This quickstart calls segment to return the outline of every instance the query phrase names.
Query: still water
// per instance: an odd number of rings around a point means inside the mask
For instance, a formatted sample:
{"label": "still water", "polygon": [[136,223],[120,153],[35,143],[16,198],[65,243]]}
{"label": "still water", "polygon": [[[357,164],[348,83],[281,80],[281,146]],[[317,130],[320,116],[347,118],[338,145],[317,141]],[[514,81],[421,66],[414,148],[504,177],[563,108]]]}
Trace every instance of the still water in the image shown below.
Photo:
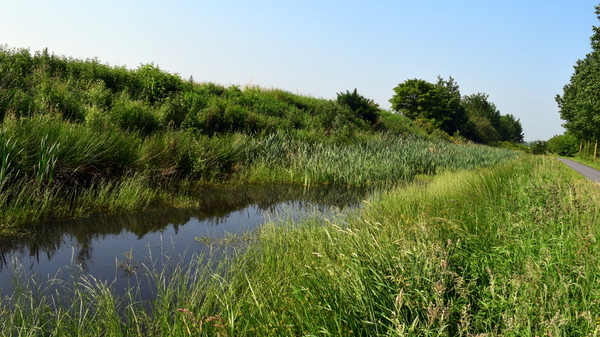
{"label": "still water", "polygon": [[[99,280],[113,282],[116,292],[124,291],[129,283],[130,270],[136,270],[141,264],[159,266],[186,261],[196,254],[210,251],[214,249],[210,239],[221,238],[254,230],[269,217],[287,216],[300,217],[307,213],[330,217],[341,211],[357,208],[366,197],[369,191],[327,187],[309,188],[294,186],[256,186],[232,189],[204,189],[197,192],[198,207],[186,210],[167,208],[149,209],[139,213],[114,216],[98,215],[83,219],[56,221],[32,227],[30,236],[0,238],[0,287],[2,296],[10,296],[18,286],[33,278],[40,284],[55,278],[65,278],[65,274],[77,273],[90,275]],[[199,242],[196,238],[206,238]]]}

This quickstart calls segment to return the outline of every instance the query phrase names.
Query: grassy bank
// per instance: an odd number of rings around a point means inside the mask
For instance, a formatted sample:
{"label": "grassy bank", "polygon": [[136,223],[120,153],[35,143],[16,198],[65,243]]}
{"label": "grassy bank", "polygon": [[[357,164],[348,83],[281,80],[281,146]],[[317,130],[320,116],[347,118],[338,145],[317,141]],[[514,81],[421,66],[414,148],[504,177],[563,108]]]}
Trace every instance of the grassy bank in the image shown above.
{"label": "grassy bank", "polygon": [[194,265],[150,276],[159,286],[149,313],[133,292],[122,298],[112,296],[110,285],[89,279],[74,280],[76,291],[68,298],[27,288],[2,302],[2,334],[11,336],[33,334],[56,335],[82,334],[114,336],[125,335],[317,336],[332,335],[395,336],[590,336],[598,334],[600,311],[598,256],[600,252],[596,240],[600,227],[598,187],[549,157],[523,157],[509,163],[471,171],[447,172],[431,178],[420,179],[410,186],[385,193],[370,201],[361,213],[324,220],[315,218],[296,223],[281,221],[265,225],[245,253],[223,261],[217,271]]}

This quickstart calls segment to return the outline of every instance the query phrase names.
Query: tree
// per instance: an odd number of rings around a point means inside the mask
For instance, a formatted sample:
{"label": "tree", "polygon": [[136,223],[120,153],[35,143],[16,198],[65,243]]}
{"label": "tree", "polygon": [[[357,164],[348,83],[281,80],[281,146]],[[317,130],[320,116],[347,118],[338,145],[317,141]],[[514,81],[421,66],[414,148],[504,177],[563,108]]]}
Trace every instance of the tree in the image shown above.
{"label": "tree", "polygon": [[575,155],[578,151],[579,146],[579,142],[575,136],[568,134],[564,134],[555,136],[548,140],[547,146],[550,151],[558,155],[571,157]]}
{"label": "tree", "polygon": [[392,105],[392,109],[413,120],[419,120],[431,123],[436,127],[451,135],[459,131],[466,121],[466,114],[460,102],[461,98],[458,85],[451,76],[447,81],[439,76],[436,84],[419,79],[411,79],[404,82],[394,88],[395,95],[389,100]]}
{"label": "tree", "polygon": [[[594,25],[591,39],[592,52],[588,53],[583,60],[578,60],[574,68],[574,72],[568,84],[563,87],[563,96],[557,95],[556,100],[559,107],[561,118],[566,121],[563,125],[571,135],[576,136],[580,141],[587,140],[588,144],[592,138],[595,142],[594,151],[594,158],[597,158],[598,145],[598,141],[600,137],[600,28]],[[600,5],[595,7],[597,17],[600,21]]]}
{"label": "tree", "polygon": [[542,155],[547,153],[547,149],[548,143],[547,141],[539,140],[535,140],[537,141],[532,141],[529,145],[529,149],[531,154],[538,155]]}
{"label": "tree", "polygon": [[464,133],[466,124],[468,120],[467,115],[461,100],[461,96],[458,85],[451,76],[446,80],[438,76],[438,80],[436,87],[439,92],[439,94],[442,98],[442,106],[446,117],[441,125],[441,129],[450,134],[455,134],[456,132],[460,132]]}
{"label": "tree", "polygon": [[500,141],[506,141],[516,143],[523,143],[524,139],[524,136],[520,119],[516,119],[512,114],[508,114],[500,116],[499,125]]}
{"label": "tree", "polygon": [[488,101],[489,96],[486,94],[478,93],[462,97],[462,102],[468,118],[468,125],[465,133],[465,137],[479,143],[489,144],[502,139],[499,131],[501,127],[500,121],[501,117],[500,113],[493,102]]}

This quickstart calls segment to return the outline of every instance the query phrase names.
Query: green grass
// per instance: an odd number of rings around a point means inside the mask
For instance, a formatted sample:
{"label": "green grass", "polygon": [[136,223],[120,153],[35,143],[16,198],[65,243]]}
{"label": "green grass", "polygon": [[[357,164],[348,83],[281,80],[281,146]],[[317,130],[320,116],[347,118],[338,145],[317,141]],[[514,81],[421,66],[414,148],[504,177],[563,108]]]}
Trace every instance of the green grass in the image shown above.
{"label": "green grass", "polygon": [[338,184],[352,186],[392,186],[397,183],[411,181],[416,174],[432,175],[447,170],[460,170],[492,165],[515,158],[518,152],[475,145],[458,145],[441,141],[427,141],[416,138],[404,138],[388,135],[382,135],[356,140],[350,143],[322,142],[310,142],[279,133],[253,142],[249,148],[248,159],[252,166],[240,175],[241,179],[253,182],[296,182],[304,185],[321,184]]}
{"label": "green grass", "polygon": [[[276,219],[262,227],[245,251],[222,260],[216,269],[201,265],[175,266],[172,273],[148,273],[159,286],[148,313],[133,292],[117,299],[108,284],[85,278],[68,281],[82,289],[66,298],[58,293],[37,291],[31,284],[1,302],[3,335],[43,334],[48,336],[79,332],[78,327],[86,326],[90,332],[81,331],[81,335],[102,333],[108,336],[129,335],[288,336],[594,336],[598,334],[600,311],[600,271],[598,267],[599,246],[594,243],[600,232],[600,194],[596,185],[582,178],[551,157],[525,156],[505,164],[468,171],[446,172],[434,177],[420,176],[414,184],[387,192],[367,201],[363,210],[330,218],[308,217],[298,222],[287,219]],[[59,311],[52,308],[59,298],[63,298]]]}

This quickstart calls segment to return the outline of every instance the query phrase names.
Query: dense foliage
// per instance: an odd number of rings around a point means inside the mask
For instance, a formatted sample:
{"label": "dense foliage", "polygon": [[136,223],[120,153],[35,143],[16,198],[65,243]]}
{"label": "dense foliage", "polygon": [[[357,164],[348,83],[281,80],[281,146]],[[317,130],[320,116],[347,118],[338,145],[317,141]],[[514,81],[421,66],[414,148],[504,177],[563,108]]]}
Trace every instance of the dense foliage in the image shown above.
{"label": "dense foliage", "polygon": [[[425,130],[405,116],[380,109],[374,102],[360,95],[356,90],[338,94],[334,101],[292,94],[283,90],[254,87],[225,87],[211,83],[198,83],[164,71],[154,64],[141,65],[136,69],[106,66],[96,59],[80,60],[53,55],[46,50],[32,54],[28,50],[0,48],[0,230],[5,232],[15,224],[40,221],[59,216],[79,216],[99,211],[130,211],[157,202],[178,203],[168,190],[180,190],[183,183],[222,183],[277,182],[302,184],[387,185],[407,180],[420,173],[434,174],[438,169],[470,167],[459,164],[457,158],[466,158],[480,166],[495,163],[495,158],[509,158],[513,153],[478,148],[467,157],[455,154],[472,148],[458,150],[439,129]],[[439,93],[448,108],[460,106],[460,96],[455,82],[439,80],[438,86],[446,88]],[[452,129],[458,121],[446,118],[439,126]],[[457,157],[449,164],[439,160],[452,153]]]}
{"label": "dense foliage", "polygon": [[[573,73],[568,84],[564,86],[562,95],[557,95],[556,100],[560,109],[560,116],[565,122],[563,125],[569,134],[582,141],[586,146],[585,152],[591,151],[589,148],[592,142],[594,143],[593,155],[594,159],[597,157],[598,149],[598,143],[600,136],[600,86],[597,85],[600,83],[600,27],[593,26],[593,34],[590,39],[591,43],[592,51],[586,55],[584,59],[577,60]],[[595,13],[600,21],[600,5],[595,7]]]}
{"label": "dense foliage", "polygon": [[579,140],[575,136],[568,134],[554,136],[548,140],[547,146],[549,151],[558,155],[563,156],[573,157],[579,150],[580,144]]}
{"label": "dense foliage", "polygon": [[448,81],[438,77],[438,81],[434,84],[420,79],[410,79],[400,84],[394,88],[395,94],[390,101],[394,110],[420,124],[428,124],[440,129],[451,135],[460,135],[471,141],[486,144],[495,144],[499,141],[519,143],[523,143],[523,136],[522,127],[519,120],[512,115],[501,115],[494,103],[488,101],[488,95],[480,93],[462,97],[459,91],[459,86],[451,76]]}
{"label": "dense foliage", "polygon": [[[256,87],[240,88],[234,85],[228,88],[210,83],[201,84],[181,79],[177,74],[171,74],[152,64],[141,65],[135,70],[101,64],[98,60],[78,60],[52,55],[45,51],[32,54],[25,50],[10,50],[5,48],[0,50],[0,121],[7,116],[28,117],[38,114],[56,113],[66,121],[87,125],[95,129],[114,125],[124,131],[138,131],[142,136],[170,130],[191,130],[207,135],[234,133],[254,134],[276,130],[309,130],[314,133],[341,134],[348,136],[358,131],[369,131],[379,119],[379,109],[369,105],[365,107],[358,94],[344,96],[339,102],[296,95],[280,90],[267,90]],[[381,128],[386,126],[384,121]]]}
{"label": "dense foliage", "polygon": [[401,113],[405,116],[421,123],[428,123],[435,127],[451,135],[455,134],[466,121],[466,117],[465,112],[460,102],[460,95],[459,88],[455,81],[451,77],[447,81],[442,78],[438,78],[438,82],[435,84],[419,79],[414,79],[408,80],[394,88],[395,95],[389,100],[392,104],[392,109]]}
{"label": "dense foliage", "polygon": [[529,143],[529,151],[531,154],[538,155],[542,155],[547,153],[548,149],[548,141],[541,140],[537,140]]}

